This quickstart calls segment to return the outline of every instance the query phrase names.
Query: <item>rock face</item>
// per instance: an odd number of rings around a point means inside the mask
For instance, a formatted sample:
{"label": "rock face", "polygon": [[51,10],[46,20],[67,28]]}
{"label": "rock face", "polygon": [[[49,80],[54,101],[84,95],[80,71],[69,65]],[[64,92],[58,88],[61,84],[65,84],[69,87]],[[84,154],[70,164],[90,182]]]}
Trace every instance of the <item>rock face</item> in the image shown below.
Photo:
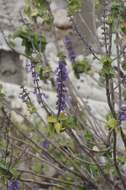
{"label": "rock face", "polygon": [[[7,45],[2,34],[3,33],[0,33],[0,68],[1,66],[0,73],[0,80],[2,80],[4,82],[12,83],[16,84],[21,85],[23,80],[23,72],[22,63],[20,59],[19,55],[12,51],[10,49]],[[20,10],[21,12],[24,5],[24,0],[20,1],[21,0],[0,0],[0,32],[8,33],[14,31],[16,27],[20,25]]]}
{"label": "rock face", "polygon": [[72,25],[68,16],[68,14],[66,8],[66,2],[64,0],[60,0],[56,1],[58,0],[53,0],[50,5],[51,10],[54,17],[54,25],[59,29],[64,29],[66,30],[71,28],[72,26]]}
{"label": "rock face", "polygon": [[[94,6],[95,1],[89,0],[84,0],[81,8],[81,12],[75,16],[75,18],[77,25],[78,28],[83,37],[89,45],[91,45],[96,52],[100,52],[100,46],[98,41],[96,28],[95,15],[95,11]],[[79,53],[82,49],[84,54],[88,54],[89,52],[87,46],[85,45],[80,41],[76,40],[74,36],[73,37],[72,39],[75,44],[75,46]]]}
{"label": "rock face", "polygon": [[54,15],[54,24],[57,28],[62,29],[68,29],[72,28],[72,25],[69,18],[67,14],[67,11],[64,9],[59,9],[61,10],[57,10]]}
{"label": "rock face", "polygon": [[[0,48],[6,51],[1,50],[0,55],[0,66],[1,64],[0,78],[3,82],[7,82],[11,86],[12,83],[18,85],[24,83],[24,71],[21,65],[22,64],[18,56],[14,53],[10,51],[5,42],[4,41]],[[93,112],[96,116],[97,112],[101,113],[101,109],[98,109],[98,102],[104,109],[104,113],[102,116],[106,113],[106,100],[104,94],[104,90],[99,88],[92,79],[87,77],[88,76],[83,76],[84,83],[77,81],[73,75],[71,75],[72,79],[74,82],[75,88],[79,88],[78,92],[80,96],[88,100],[91,107],[93,107]],[[97,46],[96,28],[94,22],[93,13],[94,15],[94,5],[91,0],[85,0],[83,5],[82,12],[75,18],[78,26],[83,36],[89,44]],[[13,31],[16,26],[20,25],[20,12],[24,4],[24,1],[16,0],[8,1],[10,0],[0,0],[0,7],[1,11],[0,14],[0,21],[2,24],[0,27],[4,30]],[[66,0],[51,0],[50,6],[52,13],[54,17],[54,23],[58,33],[60,42],[63,41],[64,36],[71,27],[71,23],[68,16],[66,8]],[[57,61],[57,53],[54,40],[50,38],[46,53],[47,59],[53,66],[53,70],[55,70]],[[73,47],[77,53],[82,54],[86,52],[86,46],[79,40],[75,34],[71,33],[71,38],[73,43]],[[19,47],[16,47],[17,50],[22,52],[22,48],[19,44]],[[26,84],[32,85],[27,80]],[[25,78],[31,81],[31,78]],[[8,52],[5,50],[9,50]],[[70,64],[72,63],[67,63]]]}
{"label": "rock face", "polygon": [[17,82],[16,83],[20,85],[21,84],[23,79],[22,74],[23,76],[22,69],[22,64],[19,58],[19,55],[15,53],[14,52],[1,50],[0,53],[0,79],[5,82],[13,83]]}
{"label": "rock face", "polygon": [[0,0],[0,29],[5,30],[12,30],[18,26],[16,25],[19,25],[20,16],[20,12],[22,9],[24,5],[24,0]]}

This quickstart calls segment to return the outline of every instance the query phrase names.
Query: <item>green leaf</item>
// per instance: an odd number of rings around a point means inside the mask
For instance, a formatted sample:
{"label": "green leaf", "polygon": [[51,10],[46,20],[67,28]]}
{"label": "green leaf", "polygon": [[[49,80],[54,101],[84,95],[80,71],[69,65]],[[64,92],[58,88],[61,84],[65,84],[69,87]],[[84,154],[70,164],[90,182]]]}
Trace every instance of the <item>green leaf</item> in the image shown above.
{"label": "green leaf", "polygon": [[108,56],[103,56],[100,61],[100,63],[102,63],[104,65],[110,66],[112,62],[112,59]]}
{"label": "green leaf", "polygon": [[115,72],[112,66],[112,59],[111,58],[107,56],[103,56],[101,60],[100,61],[100,62],[103,66],[101,72],[101,76],[102,74],[104,78],[106,76],[110,78],[113,77]]}
{"label": "green leaf", "polygon": [[109,118],[109,119],[106,123],[106,127],[109,129],[115,129],[118,125],[119,123],[117,122],[119,121],[113,118]]}
{"label": "green leaf", "polygon": [[63,111],[62,114],[61,112],[58,118],[59,121],[64,121],[68,119],[68,118],[65,114]]}
{"label": "green leaf", "polygon": [[126,62],[124,61],[122,65],[123,70],[126,71]]}
{"label": "green leaf", "polygon": [[0,175],[6,177],[8,179],[13,177],[14,178],[18,177],[20,175],[20,171],[19,173],[16,168],[12,167],[9,167],[9,164],[2,160],[0,162]]}
{"label": "green leaf", "polygon": [[62,128],[62,126],[58,121],[57,124],[56,122],[54,126],[57,133],[61,133],[60,132]]}
{"label": "green leaf", "polygon": [[84,138],[88,141],[91,141],[93,138],[93,136],[91,132],[90,131],[86,131],[84,134]]}
{"label": "green leaf", "polygon": [[57,122],[57,118],[53,115],[52,115],[48,117],[48,123],[56,123]]}
{"label": "green leaf", "polygon": [[65,126],[66,129],[66,127],[71,128],[75,128],[77,125],[77,121],[75,117],[73,116],[69,116],[65,121],[64,119],[63,126]]}
{"label": "green leaf", "polygon": [[31,114],[38,112],[37,111],[37,110],[34,105],[30,102],[31,103],[26,103],[28,110]]}
{"label": "green leaf", "polygon": [[5,97],[5,94],[3,90],[3,87],[0,83],[0,96],[1,98]]}
{"label": "green leaf", "polygon": [[48,76],[49,72],[51,72],[51,70],[50,66],[46,66],[42,67],[42,65],[38,64],[36,64],[35,70],[38,74],[41,80],[46,80],[49,75]]}
{"label": "green leaf", "polygon": [[[43,34],[40,38],[40,36],[37,32],[33,32],[31,29],[26,26],[24,26],[20,28],[14,33],[13,38],[15,39],[16,37],[20,37],[22,40],[22,45],[25,46],[25,53],[30,56],[33,53],[34,49],[39,52],[41,51],[42,53],[45,49],[46,43],[46,39],[44,35]],[[40,42],[41,44],[41,50],[40,47]]]}
{"label": "green leaf", "polygon": [[11,172],[9,171],[8,166],[4,161],[0,161],[0,175],[5,176],[8,178],[8,177],[12,177],[13,176]]}
{"label": "green leaf", "polygon": [[39,175],[42,171],[42,163],[37,161],[37,163],[36,161],[32,167],[32,169],[35,173],[39,173]]}
{"label": "green leaf", "polygon": [[85,73],[88,74],[91,69],[91,67],[88,60],[86,59],[84,59],[80,61],[76,61],[75,65],[74,63],[73,65],[73,69],[75,74],[78,79],[81,73]]}
{"label": "green leaf", "polygon": [[116,17],[115,18],[119,16],[121,12],[122,9],[121,4],[122,3],[114,2],[112,3],[111,12],[112,16]]}
{"label": "green leaf", "polygon": [[72,15],[79,11],[81,7],[82,0],[70,0],[66,1],[68,2],[68,10],[71,15]]}
{"label": "green leaf", "polygon": [[34,9],[31,13],[31,17],[37,17],[39,15],[39,11],[36,9]]}

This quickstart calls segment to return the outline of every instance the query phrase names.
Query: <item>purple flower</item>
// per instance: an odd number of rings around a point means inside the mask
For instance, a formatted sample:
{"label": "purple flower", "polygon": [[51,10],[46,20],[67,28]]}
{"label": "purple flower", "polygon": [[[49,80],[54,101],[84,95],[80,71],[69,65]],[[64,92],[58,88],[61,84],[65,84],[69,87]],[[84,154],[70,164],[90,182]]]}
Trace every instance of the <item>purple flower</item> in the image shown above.
{"label": "purple flower", "polygon": [[[48,150],[50,142],[46,139],[45,140],[41,142],[41,145],[43,148]],[[43,150],[42,154],[43,152],[43,156],[45,156],[48,160],[50,158],[48,154],[49,153]]]}
{"label": "purple flower", "polygon": [[27,73],[30,73],[32,69],[31,68],[31,64],[30,63],[26,63],[26,64],[25,68]]}
{"label": "purple flower", "polygon": [[22,92],[19,94],[19,98],[23,100],[23,102],[29,102],[30,101],[29,92],[26,91],[28,90],[23,87],[25,86],[21,86],[21,88]]}
{"label": "purple flower", "polygon": [[27,62],[25,66],[26,72],[28,73],[32,72],[32,69],[35,68],[35,65],[29,62]]}
{"label": "purple flower", "polygon": [[45,139],[42,143],[43,148],[48,149],[49,147],[49,141]]}
{"label": "purple flower", "polygon": [[9,180],[8,185],[8,190],[19,190],[19,182],[16,180]]}
{"label": "purple flower", "polygon": [[36,81],[39,81],[39,75],[34,71],[32,71],[32,76],[34,84]]}
{"label": "purple flower", "polygon": [[57,95],[58,99],[56,103],[58,112],[58,116],[60,113],[60,112],[64,111],[64,110],[66,106],[66,93],[67,91],[65,83],[66,82],[68,78],[68,74],[67,72],[65,60],[60,60],[59,63],[57,70],[56,87],[57,85]]}
{"label": "purple flower", "polygon": [[74,63],[76,58],[76,56],[72,46],[72,42],[68,36],[66,36],[64,40],[64,43],[68,52],[69,57],[72,63]]}
{"label": "purple flower", "polygon": [[41,103],[43,94],[41,92],[39,93],[40,92],[36,93],[37,101],[40,105]]}
{"label": "purple flower", "polygon": [[32,64],[32,76],[35,88],[34,86],[34,94],[36,94],[37,100],[39,104],[44,104],[42,103],[43,101],[43,93],[41,92],[41,88],[39,84],[40,79],[38,73],[36,73],[34,64]]}
{"label": "purple flower", "polygon": [[119,114],[119,120],[122,121],[126,121],[126,106],[122,106],[120,109]]}

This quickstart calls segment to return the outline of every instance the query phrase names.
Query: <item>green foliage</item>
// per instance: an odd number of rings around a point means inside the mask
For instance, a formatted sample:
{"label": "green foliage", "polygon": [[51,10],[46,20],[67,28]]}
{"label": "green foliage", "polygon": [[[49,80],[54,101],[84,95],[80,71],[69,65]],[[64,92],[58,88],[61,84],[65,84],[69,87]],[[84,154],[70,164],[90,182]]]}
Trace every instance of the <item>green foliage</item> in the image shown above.
{"label": "green foliage", "polygon": [[85,157],[87,156],[80,155],[81,160],[85,161],[83,163],[82,165],[81,163],[81,168],[85,170],[86,171],[91,174],[91,175],[96,181],[100,176],[100,172],[97,166],[96,165],[91,163],[89,159],[90,158]]}
{"label": "green foliage", "polygon": [[[122,33],[126,35],[126,23],[121,23],[121,31],[124,32]],[[125,69],[126,71],[126,68]]]}
{"label": "green foliage", "polygon": [[100,63],[103,65],[105,65],[110,66],[112,62],[111,58],[107,56],[103,56],[101,59]]}
{"label": "green foliage", "polygon": [[102,68],[101,75],[105,77],[108,76],[106,77],[110,78],[114,76],[114,70],[112,66],[112,59],[110,58],[111,57],[106,56],[102,57],[102,58],[100,62],[103,66]]}
{"label": "green foliage", "polygon": [[2,109],[5,103],[6,103],[5,100],[5,95],[2,85],[0,85],[0,116],[3,115]]}
{"label": "green foliage", "polygon": [[117,120],[114,118],[113,117],[111,113],[108,113],[106,117],[107,121],[106,122],[106,128],[110,130],[112,129],[116,129],[119,124],[118,120]]}
{"label": "green foliage", "polygon": [[112,16],[116,18],[120,15],[121,9],[122,11],[121,3],[117,2],[113,2],[112,4],[111,11]]}
{"label": "green foliage", "polygon": [[61,51],[59,53],[58,51],[57,57],[58,55],[59,59],[63,60],[67,57],[63,54],[65,53]]}
{"label": "green foliage", "polygon": [[101,4],[101,0],[95,0],[95,7],[98,8],[99,8],[100,4]]}
{"label": "green foliage", "polygon": [[45,1],[41,0],[35,0],[37,1],[30,0],[26,0],[24,11],[25,15],[29,18],[33,20],[33,19],[37,19],[37,17],[41,17],[42,18],[42,22],[45,23],[46,23],[50,24],[52,21],[52,19],[50,15],[48,10],[47,3]]}
{"label": "green foliage", "polygon": [[[102,182],[101,178],[103,179],[104,177],[96,164],[95,159],[100,164],[100,156],[104,156],[105,160],[104,165],[99,165],[108,178],[110,173],[114,176],[118,175],[114,167],[113,156],[113,144],[106,150],[101,149],[107,145],[98,136],[100,134],[97,130],[89,131],[98,124],[93,125],[93,120],[85,115],[91,116],[86,107],[85,106],[86,112],[82,110],[81,104],[79,104],[80,114],[76,115],[69,115],[62,112],[59,116],[53,114],[48,116],[47,123],[43,121],[43,117],[32,113],[36,113],[37,111],[33,104],[29,100],[26,104],[29,111],[35,119],[33,119],[28,122],[27,115],[24,115],[24,121],[20,124],[17,122],[13,127],[13,119],[6,138],[2,138],[0,141],[1,157],[5,156],[5,151],[8,147],[8,153],[6,161],[11,160],[9,156],[11,155],[11,146],[13,146],[12,161],[16,161],[16,165],[13,167],[9,167],[9,164],[3,161],[0,161],[0,175],[5,177],[7,180],[13,178],[15,179],[21,176],[25,177],[25,172],[19,173],[16,168],[17,164],[24,163],[24,155],[26,155],[26,160],[30,159],[31,163],[26,168],[36,174],[45,174],[50,168],[49,164],[40,161],[41,155],[43,160],[45,159],[49,162],[53,161],[42,151],[41,143],[46,139],[49,141],[49,145],[47,149],[48,153],[54,157],[55,161],[51,163],[62,169],[63,173],[56,173],[56,179],[64,180],[64,182],[83,184],[85,183],[83,174],[89,176],[95,183]],[[35,72],[39,74],[41,80],[45,80],[51,71],[50,66],[40,63],[41,58],[46,46],[46,40],[44,36],[40,37],[38,33],[25,26],[17,30],[14,35],[14,38],[19,37],[22,39],[22,43],[25,47],[25,52],[35,65]],[[46,22],[50,21],[50,17],[45,0],[27,0],[25,11],[26,15],[31,19],[32,23],[36,23],[36,18],[41,17]],[[104,81],[106,76],[110,79],[115,76],[114,70],[112,66],[112,59],[108,56],[103,56],[100,62],[102,66],[101,77]],[[82,73],[90,74],[91,66],[87,58],[80,61],[76,61],[72,66],[75,74],[78,79]],[[115,31],[116,19],[121,10],[119,1],[112,1],[112,13],[106,18],[109,26],[111,25]],[[106,117],[106,121],[105,125],[108,130],[106,131],[118,130],[119,121],[114,118],[110,112]],[[80,10],[82,0],[68,0],[68,5],[69,13],[73,15],[75,13]],[[119,163],[119,167],[126,163],[126,160],[124,156],[120,156],[117,151],[117,162]],[[67,189],[72,189],[74,185],[59,183],[59,185],[63,185]],[[0,99],[6,97],[1,86],[0,85]],[[123,22],[121,24],[121,32],[126,33],[126,28]],[[35,179],[29,171],[29,179],[32,178],[32,180],[39,181],[36,175]],[[61,59],[65,59],[65,55],[61,52],[57,55]],[[76,187],[77,190],[88,190],[88,187]],[[99,6],[102,0],[95,0],[96,6]],[[7,148],[7,142],[11,143],[14,138],[14,146],[9,144]],[[121,67],[126,70],[125,62]],[[126,101],[126,92],[123,92],[124,98]],[[71,133],[72,131],[76,132],[76,137]],[[116,80],[114,80],[114,87],[116,87]],[[98,134],[96,139],[94,133]],[[18,157],[22,157],[17,162]],[[13,40],[12,42],[12,47],[14,47]],[[71,114],[76,112],[72,110]],[[82,125],[85,129],[83,132]],[[76,173],[69,172],[71,171],[76,172]],[[77,173],[81,175],[76,176]],[[58,160],[62,165],[57,162]],[[50,180],[49,183],[54,181]],[[39,117],[39,123],[37,117]],[[2,130],[5,130],[3,126]],[[5,139],[8,137],[11,139]],[[120,27],[118,31],[120,32]],[[56,182],[58,185],[58,180]],[[36,24],[34,28],[35,30]]]}
{"label": "green foliage", "polygon": [[122,155],[123,156],[118,156],[117,161],[118,159],[119,163],[123,165],[126,164],[126,157]]}
{"label": "green foliage", "polygon": [[29,112],[32,114],[37,112],[36,108],[35,107],[31,102],[27,102],[26,104]]}
{"label": "green foliage", "polygon": [[84,73],[88,74],[91,69],[91,67],[88,60],[86,58],[80,61],[75,61],[77,62],[73,64],[73,69],[76,76],[78,79],[80,76],[80,74]]}
{"label": "green foliage", "polygon": [[48,78],[51,71],[51,67],[49,65],[45,66],[43,66],[40,64],[36,64],[35,67],[36,74],[37,72],[41,80],[46,80]]}
{"label": "green foliage", "polygon": [[126,64],[125,60],[122,64],[122,67],[125,72],[126,70]]}
{"label": "green foliage", "polygon": [[77,120],[75,116],[70,116],[65,120],[63,122],[63,126],[65,126],[65,128],[73,128],[77,127]]}
{"label": "green foliage", "polygon": [[39,173],[39,175],[42,171],[43,170],[42,163],[38,161],[37,161],[32,165],[32,169],[35,173]]}
{"label": "green foliage", "polygon": [[106,22],[107,24],[112,26],[114,22],[114,18],[115,19],[112,15],[109,15]]}
{"label": "green foliage", "polygon": [[[42,53],[45,49],[46,44],[46,40],[45,36],[42,35],[41,38],[37,32],[34,32],[29,28],[25,26],[24,26],[20,28],[15,32],[15,33],[13,37],[16,38],[16,37],[20,37],[22,40],[22,45],[25,46],[25,51],[26,55],[31,56],[34,51],[35,50],[39,52],[40,51],[42,51]],[[41,43],[42,44],[41,46],[41,50],[39,44]]]}
{"label": "green foliage", "polygon": [[87,145],[91,148],[92,148],[94,140],[93,134],[89,131],[85,131],[84,134],[84,140],[86,140]]}
{"label": "green foliage", "polygon": [[0,83],[0,98],[6,97],[5,96],[5,94],[3,90],[3,87]]}
{"label": "green foliage", "polygon": [[5,99],[5,93],[2,85],[0,83],[0,111],[0,115],[3,115],[3,113],[1,113],[2,112],[1,109],[6,102]]}
{"label": "green foliage", "polygon": [[20,174],[16,169],[15,167],[9,167],[9,163],[7,163],[3,160],[0,160],[0,175],[8,179],[13,178],[17,178]]}
{"label": "green foliage", "polygon": [[68,4],[68,10],[71,15],[72,15],[79,11],[81,7],[82,0],[67,0]]}
{"label": "green foliage", "polygon": [[48,131],[49,135],[52,135],[56,133],[60,133],[64,131],[64,129],[62,125],[63,124],[59,122],[61,121],[58,121],[57,117],[53,115],[51,116],[49,116],[48,119]]}
{"label": "green foliage", "polygon": [[75,128],[77,125],[77,121],[75,117],[71,116],[67,116],[63,113],[62,113],[58,116],[60,117],[58,117],[54,115],[49,116],[48,119],[48,125],[49,123],[48,128],[49,131],[48,131],[50,135],[57,133],[61,133],[63,132],[68,128]]}
{"label": "green foliage", "polygon": [[86,131],[84,134],[84,138],[87,140],[85,141],[89,141],[93,140],[93,136],[91,132],[90,131]]}

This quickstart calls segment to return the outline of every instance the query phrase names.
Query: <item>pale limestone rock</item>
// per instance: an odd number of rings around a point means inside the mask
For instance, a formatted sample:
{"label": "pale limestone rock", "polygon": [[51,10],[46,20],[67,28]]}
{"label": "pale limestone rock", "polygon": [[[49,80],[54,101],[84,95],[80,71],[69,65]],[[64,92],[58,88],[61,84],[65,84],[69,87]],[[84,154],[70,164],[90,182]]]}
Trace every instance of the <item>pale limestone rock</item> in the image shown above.
{"label": "pale limestone rock", "polygon": [[[0,31],[0,49],[8,51],[10,51],[10,48],[8,46],[2,33]],[[4,31],[5,36],[9,34],[9,31]]]}
{"label": "pale limestone rock", "polygon": [[50,4],[51,11],[54,13],[56,13],[54,12],[60,9],[66,8],[66,1],[64,0],[52,0]]}
{"label": "pale limestone rock", "polygon": [[52,2],[51,0],[50,7],[50,8],[52,12],[52,14],[54,18],[54,24],[57,28],[62,29],[66,29],[66,30],[72,27],[70,20],[68,16],[67,10],[66,7],[66,2],[64,0],[60,1],[62,0],[53,0]]}
{"label": "pale limestone rock", "polygon": [[59,9],[61,10],[57,10],[54,15],[54,24],[57,28],[64,29],[68,29],[72,27],[72,23],[71,23],[67,13],[66,9]]}
{"label": "pale limestone rock", "polygon": [[12,30],[19,25],[20,15],[20,11],[23,9],[24,5],[24,0],[10,0],[12,1],[8,0],[1,0],[0,3],[0,28],[3,29],[8,29]]}

